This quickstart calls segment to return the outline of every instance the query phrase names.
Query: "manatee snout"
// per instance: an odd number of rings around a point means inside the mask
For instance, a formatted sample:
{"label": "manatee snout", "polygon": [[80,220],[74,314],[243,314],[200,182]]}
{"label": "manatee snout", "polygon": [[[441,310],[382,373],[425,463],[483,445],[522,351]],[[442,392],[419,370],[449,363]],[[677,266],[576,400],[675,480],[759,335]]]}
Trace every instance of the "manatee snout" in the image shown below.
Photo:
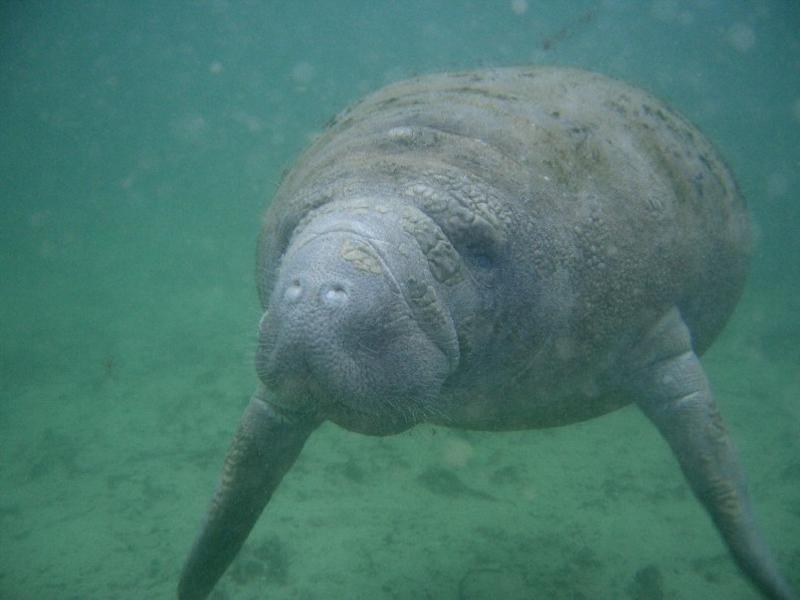
{"label": "manatee snout", "polygon": [[443,317],[433,324],[419,318],[417,287],[430,287],[431,276],[424,256],[412,238],[400,231],[377,228],[348,214],[345,220],[334,214],[306,226],[293,240],[282,259],[280,270],[260,327],[255,369],[265,387],[274,397],[274,403],[286,409],[312,413],[346,426],[370,430],[370,416],[395,412],[394,426],[410,426],[428,413],[455,361],[451,348],[442,348],[438,340],[455,338],[455,331],[447,315],[447,308],[432,293],[426,300],[429,310],[437,310]]}

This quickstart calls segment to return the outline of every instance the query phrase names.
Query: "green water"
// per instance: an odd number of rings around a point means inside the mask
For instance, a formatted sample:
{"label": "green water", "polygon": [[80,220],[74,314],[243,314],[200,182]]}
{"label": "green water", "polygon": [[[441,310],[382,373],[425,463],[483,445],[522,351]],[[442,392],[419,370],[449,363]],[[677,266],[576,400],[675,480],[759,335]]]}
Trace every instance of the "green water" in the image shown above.
{"label": "green water", "polygon": [[[759,520],[784,572],[800,588],[800,204],[800,6],[787,0],[426,2],[216,2],[1,2],[0,9],[0,599],[169,598],[212,491],[227,445],[256,379],[251,365],[259,311],[253,278],[254,242],[261,214],[283,171],[331,115],[370,89],[414,73],[482,66],[546,63],[584,66],[626,79],[673,103],[716,143],[736,174],[753,213],[758,240],[749,287],[730,326],[703,360],[746,468]],[[471,433],[423,426],[391,438],[367,438],[325,424],[311,439],[213,598],[434,599],[524,598],[743,599],[757,597],[738,573],[655,429],[632,407],[592,422],[556,430],[495,434]]]}

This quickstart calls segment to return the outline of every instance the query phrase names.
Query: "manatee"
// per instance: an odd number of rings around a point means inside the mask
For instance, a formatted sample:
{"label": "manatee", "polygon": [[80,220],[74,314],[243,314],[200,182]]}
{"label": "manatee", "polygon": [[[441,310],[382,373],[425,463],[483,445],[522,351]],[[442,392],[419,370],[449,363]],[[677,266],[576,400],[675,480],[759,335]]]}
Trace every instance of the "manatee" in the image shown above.
{"label": "manatee", "polygon": [[178,592],[180,600],[205,599],[237,553],[269,499],[314,429],[327,419],[350,431],[373,435],[396,434],[422,422],[456,428],[500,431],[559,426],[592,418],[635,402],[670,445],[694,494],[704,506],[744,575],[768,598],[794,599],[754,522],[744,476],[698,357],[708,348],[732,313],[745,281],[752,246],[747,210],[732,176],[704,135],[671,108],[643,91],[616,80],[581,70],[550,67],[490,69],[420,77],[386,86],[335,117],[282,181],[265,216],[257,253],[257,285],[263,309],[255,360],[259,383],[241,420],[204,524],[183,569]]}

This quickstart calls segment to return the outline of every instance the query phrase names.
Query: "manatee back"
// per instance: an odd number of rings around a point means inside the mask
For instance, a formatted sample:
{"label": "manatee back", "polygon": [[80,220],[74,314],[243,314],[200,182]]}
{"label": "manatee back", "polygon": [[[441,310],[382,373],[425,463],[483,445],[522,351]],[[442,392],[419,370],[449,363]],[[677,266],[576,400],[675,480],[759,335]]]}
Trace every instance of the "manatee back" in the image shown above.
{"label": "manatee back", "polygon": [[[733,310],[747,271],[750,243],[748,217],[733,179],[707,140],[681,116],[647,93],[608,77],[575,69],[545,68],[511,68],[426,76],[387,86],[338,115],[284,179],[266,216],[259,249],[259,291],[266,304],[277,263],[294,230],[308,214],[339,197],[393,195],[431,215],[459,253],[470,252],[469,245],[491,249],[493,273],[484,286],[496,288],[491,314],[503,320],[501,334],[488,346],[484,357],[501,356],[504,351],[531,352],[546,338],[554,351],[561,340],[569,340],[569,353],[590,362],[616,338],[634,335],[675,303],[692,331],[698,352],[706,350]],[[470,276],[482,277],[477,267]]]}

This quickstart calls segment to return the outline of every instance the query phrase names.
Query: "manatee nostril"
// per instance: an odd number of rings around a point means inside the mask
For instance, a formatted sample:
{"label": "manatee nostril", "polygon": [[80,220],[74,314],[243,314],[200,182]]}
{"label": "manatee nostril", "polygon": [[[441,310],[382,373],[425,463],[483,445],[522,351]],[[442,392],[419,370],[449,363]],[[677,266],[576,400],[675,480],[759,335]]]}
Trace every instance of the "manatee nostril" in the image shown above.
{"label": "manatee nostril", "polygon": [[303,292],[303,288],[299,280],[295,279],[286,289],[284,293],[284,297],[286,301],[290,302],[294,302],[298,301],[301,297]]}
{"label": "manatee nostril", "polygon": [[325,286],[321,290],[320,297],[325,304],[332,306],[340,306],[346,303],[348,299],[348,295],[343,285],[337,283]]}

